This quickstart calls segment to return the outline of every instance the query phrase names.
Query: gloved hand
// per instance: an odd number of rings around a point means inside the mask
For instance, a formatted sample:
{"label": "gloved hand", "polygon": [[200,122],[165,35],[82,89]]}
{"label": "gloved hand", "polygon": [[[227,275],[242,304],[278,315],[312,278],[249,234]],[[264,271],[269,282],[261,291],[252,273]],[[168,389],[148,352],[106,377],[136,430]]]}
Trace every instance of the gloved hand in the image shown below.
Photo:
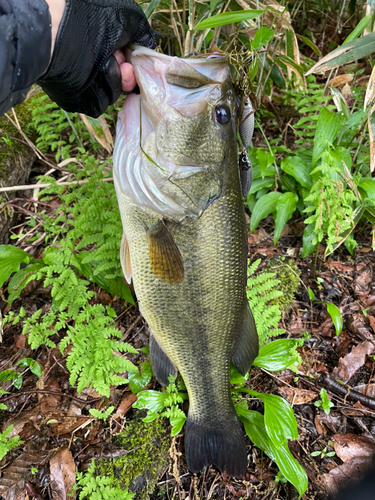
{"label": "gloved hand", "polygon": [[61,107],[67,111],[74,112],[80,112],[96,118],[106,110],[108,106],[117,100],[121,92],[121,76],[120,67],[112,53],[117,49],[121,49],[132,42],[150,48],[155,48],[154,30],[150,26],[141,8],[134,0],[67,0],[63,17],[57,34],[55,46],[51,62],[46,72],[38,81],[45,92]]}

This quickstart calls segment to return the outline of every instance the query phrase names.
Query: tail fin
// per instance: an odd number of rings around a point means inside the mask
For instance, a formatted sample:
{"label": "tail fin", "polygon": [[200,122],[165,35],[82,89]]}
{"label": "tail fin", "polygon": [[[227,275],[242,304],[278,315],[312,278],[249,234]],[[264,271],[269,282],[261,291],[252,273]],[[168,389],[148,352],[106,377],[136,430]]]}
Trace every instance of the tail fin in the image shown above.
{"label": "tail fin", "polygon": [[209,422],[199,422],[194,420],[189,416],[187,421],[185,435],[185,451],[188,468],[192,473],[197,472],[209,465],[216,465],[223,473],[224,471],[230,476],[241,477],[245,474],[247,467],[247,454],[244,436],[240,422],[234,412],[230,419],[217,423],[211,426]]}

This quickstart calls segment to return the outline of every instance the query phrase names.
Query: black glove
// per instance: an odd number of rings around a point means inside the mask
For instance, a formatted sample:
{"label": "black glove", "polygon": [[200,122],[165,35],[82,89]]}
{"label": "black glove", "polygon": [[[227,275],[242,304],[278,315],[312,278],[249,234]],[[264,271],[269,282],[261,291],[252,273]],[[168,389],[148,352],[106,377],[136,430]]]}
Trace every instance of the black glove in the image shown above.
{"label": "black glove", "polygon": [[46,72],[38,81],[43,89],[59,106],[67,111],[84,113],[95,118],[107,110],[108,106],[117,100],[121,92],[121,75],[120,68],[113,54],[116,49],[120,49],[131,43],[135,43],[150,48],[155,48],[154,30],[150,26],[140,6],[133,0],[67,0],[65,11],[57,35],[52,60]]}

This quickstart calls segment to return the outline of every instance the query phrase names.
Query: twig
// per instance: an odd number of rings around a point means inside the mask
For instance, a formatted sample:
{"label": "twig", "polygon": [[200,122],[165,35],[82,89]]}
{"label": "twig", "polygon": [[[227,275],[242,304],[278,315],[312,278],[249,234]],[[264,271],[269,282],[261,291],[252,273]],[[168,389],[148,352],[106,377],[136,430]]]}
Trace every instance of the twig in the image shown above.
{"label": "twig", "polygon": [[122,338],[122,341],[126,340],[126,339],[132,331],[139,323],[142,319],[143,318],[142,315],[139,315],[136,319],[130,326],[124,334]]}
{"label": "twig", "polygon": [[[21,185],[19,186],[1,187],[0,192],[15,191],[25,190],[37,188],[43,188],[48,187],[53,185],[53,183],[46,183],[44,184]],[[58,183],[58,182],[54,185],[58,186],[61,186],[80,185],[86,184],[90,181],[88,180],[82,180],[78,181],[72,181],[74,182],[69,181]],[[107,182],[112,182],[114,178],[104,178],[100,181]]]}
{"label": "twig", "polygon": [[375,399],[369,396],[367,396],[354,390],[346,384],[342,384],[336,381],[331,379],[328,374],[323,374],[318,382],[325,387],[344,398],[344,400],[358,401],[365,406],[374,410],[375,410]]}
{"label": "twig", "polygon": [[32,393],[41,394],[49,394],[61,396],[70,398],[77,402],[85,404],[92,403],[101,400],[102,398],[98,398],[86,400],[81,399],[71,395],[57,391],[41,390],[29,390],[31,391],[16,393],[1,399],[0,403],[2,403],[6,401],[22,395],[28,395]]}

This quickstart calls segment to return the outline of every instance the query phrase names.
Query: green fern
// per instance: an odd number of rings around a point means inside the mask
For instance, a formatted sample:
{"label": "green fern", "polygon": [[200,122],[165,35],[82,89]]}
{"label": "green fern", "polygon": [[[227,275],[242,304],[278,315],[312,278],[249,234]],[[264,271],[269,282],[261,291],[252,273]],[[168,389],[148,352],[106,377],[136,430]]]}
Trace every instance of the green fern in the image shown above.
{"label": "green fern", "polygon": [[12,438],[9,437],[11,433],[14,426],[13,425],[9,425],[3,432],[0,432],[0,460],[2,460],[7,453],[11,450],[16,448],[22,445],[23,443],[20,438],[19,436],[11,437]]}
{"label": "green fern", "polygon": [[247,290],[247,295],[257,328],[259,338],[260,346],[264,345],[268,339],[285,333],[285,330],[278,328],[278,325],[281,320],[281,310],[279,305],[275,300],[282,296],[282,292],[278,289],[280,283],[274,272],[263,272],[257,275],[255,273],[259,266],[261,260],[259,259],[249,267],[248,273]]}

